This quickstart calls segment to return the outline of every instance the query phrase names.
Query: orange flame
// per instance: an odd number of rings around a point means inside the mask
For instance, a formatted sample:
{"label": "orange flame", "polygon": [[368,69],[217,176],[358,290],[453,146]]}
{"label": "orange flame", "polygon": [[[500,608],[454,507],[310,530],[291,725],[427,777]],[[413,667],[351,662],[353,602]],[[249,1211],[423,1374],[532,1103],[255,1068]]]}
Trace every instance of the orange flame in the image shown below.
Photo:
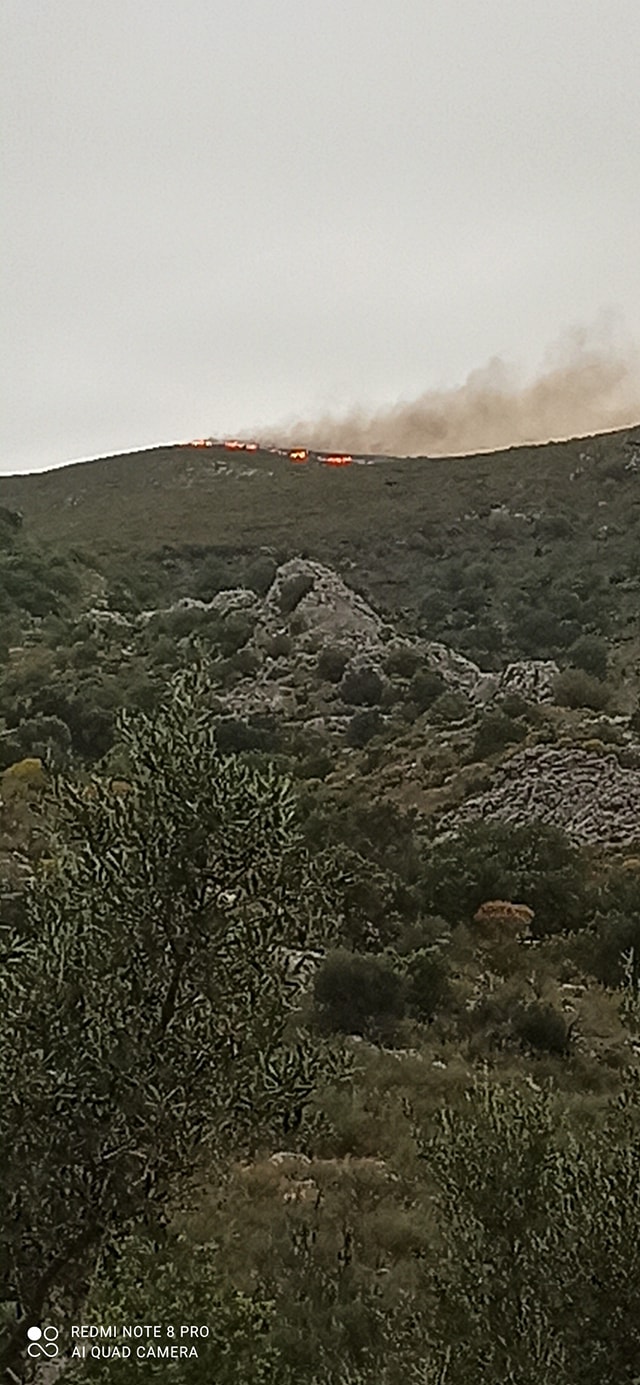
{"label": "orange flame", "polygon": [[351,464],[353,460],[353,456],[346,454],[334,454],[330,455],[323,455],[318,458],[323,464],[336,467],[339,466],[345,466]]}
{"label": "orange flame", "polygon": [[290,451],[288,455],[290,460],[293,462],[306,462],[308,459],[308,450],[300,448]]}

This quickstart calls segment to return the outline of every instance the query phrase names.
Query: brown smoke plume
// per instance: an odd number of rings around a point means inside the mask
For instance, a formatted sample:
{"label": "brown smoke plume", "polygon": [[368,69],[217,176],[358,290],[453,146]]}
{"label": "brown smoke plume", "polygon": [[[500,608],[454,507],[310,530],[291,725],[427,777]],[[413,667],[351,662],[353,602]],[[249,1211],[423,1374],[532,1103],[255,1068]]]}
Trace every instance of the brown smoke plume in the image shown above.
{"label": "brown smoke plume", "polygon": [[307,445],[313,448],[386,455],[420,455],[443,456],[488,451],[516,445],[548,442],[635,425],[640,419],[640,352],[633,346],[614,346],[593,341],[588,329],[574,329],[548,352],[545,366],[535,380],[519,386],[513,372],[498,357],[471,373],[461,386],[440,390],[428,390],[413,401],[401,401],[372,412],[356,406],[341,417],[331,416],[288,423],[273,430],[268,441],[277,446]]}

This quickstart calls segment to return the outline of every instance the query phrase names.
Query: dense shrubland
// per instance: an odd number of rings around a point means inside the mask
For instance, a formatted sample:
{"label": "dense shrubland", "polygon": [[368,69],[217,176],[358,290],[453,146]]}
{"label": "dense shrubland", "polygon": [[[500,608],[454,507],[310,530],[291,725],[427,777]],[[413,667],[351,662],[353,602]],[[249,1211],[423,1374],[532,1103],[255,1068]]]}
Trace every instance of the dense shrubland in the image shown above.
{"label": "dense shrubland", "polygon": [[[640,1286],[634,1220],[637,1215],[637,957],[640,866],[587,856],[554,829],[476,823],[443,840],[423,838],[416,815],[303,778],[295,792],[263,752],[239,748],[221,758],[206,680],[190,690],[182,679],[169,702],[118,727],[118,781],[94,775],[83,788],[62,779],[51,801],[44,778],[5,774],[2,826],[6,841],[20,839],[34,870],[9,935],[1,1036],[19,1107],[5,1107],[3,1139],[11,1218],[4,1254],[11,1282],[5,1313],[17,1299],[30,1320],[45,1315],[50,1298],[96,1320],[182,1317],[212,1323],[205,1355],[174,1367],[177,1380],[312,1382],[431,1380],[531,1380],[633,1381],[640,1347],[632,1304]],[[287,929],[292,949],[312,948],[314,976],[303,988],[278,963]],[[522,918],[523,928],[483,930],[483,907],[497,919]],[[107,1365],[92,1361],[69,1377],[107,1379]],[[268,1160],[281,1147],[291,1152],[280,1165]]]}

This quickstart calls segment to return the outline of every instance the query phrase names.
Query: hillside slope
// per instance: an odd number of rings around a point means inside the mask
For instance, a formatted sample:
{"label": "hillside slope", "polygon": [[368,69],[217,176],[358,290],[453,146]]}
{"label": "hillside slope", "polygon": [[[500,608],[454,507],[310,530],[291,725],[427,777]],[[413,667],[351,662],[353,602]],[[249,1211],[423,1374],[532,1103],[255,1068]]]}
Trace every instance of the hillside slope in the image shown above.
{"label": "hillside slope", "polygon": [[617,675],[635,691],[640,577],[640,426],[591,438],[463,458],[389,460],[379,465],[330,468],[313,463],[298,467],[271,453],[231,454],[222,448],[171,447],[77,464],[43,474],[0,478],[0,506],[23,514],[23,539],[46,560],[75,561],[83,589],[105,583],[112,604],[159,605],[185,595],[211,597],[219,589],[244,583],[248,564],[258,555],[278,563],[299,555],[328,565],[379,609],[426,638],[443,641],[491,671],[516,658],[562,658],[582,634],[596,635],[609,643]]}
{"label": "hillside slope", "polygon": [[[461,458],[402,458],[377,466],[333,469],[316,465],[294,466],[285,458],[261,452],[236,456],[220,448],[173,446],[70,465],[46,473],[0,477],[0,505],[21,510],[32,533],[41,541],[148,549],[154,544],[205,544],[227,548],[263,545],[309,550],[310,556],[351,558],[356,564],[379,557],[379,545],[421,550],[451,534],[450,526],[466,526],[469,533],[492,544],[505,537],[489,524],[492,510],[502,506],[525,516],[568,514],[576,527],[592,522],[599,508],[608,512],[597,518],[615,535],[616,526],[637,522],[639,508],[640,426],[598,436]],[[391,595],[396,584],[390,554],[374,580]]]}

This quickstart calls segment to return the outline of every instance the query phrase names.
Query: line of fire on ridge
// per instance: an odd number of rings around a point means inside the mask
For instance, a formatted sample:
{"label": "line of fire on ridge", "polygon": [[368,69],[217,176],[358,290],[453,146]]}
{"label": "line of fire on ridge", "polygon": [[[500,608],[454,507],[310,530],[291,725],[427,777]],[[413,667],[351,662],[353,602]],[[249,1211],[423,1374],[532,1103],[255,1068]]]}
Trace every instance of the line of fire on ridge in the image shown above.
{"label": "line of fire on ridge", "polygon": [[223,448],[229,451],[241,451],[250,453],[261,451],[287,458],[293,463],[303,464],[311,460],[319,462],[324,465],[339,467],[350,465],[356,459],[350,454],[342,453],[318,452],[302,447],[287,449],[275,447],[262,447],[258,442],[229,439],[220,441],[210,438],[192,440],[188,445],[193,447],[204,448],[214,447]]}

